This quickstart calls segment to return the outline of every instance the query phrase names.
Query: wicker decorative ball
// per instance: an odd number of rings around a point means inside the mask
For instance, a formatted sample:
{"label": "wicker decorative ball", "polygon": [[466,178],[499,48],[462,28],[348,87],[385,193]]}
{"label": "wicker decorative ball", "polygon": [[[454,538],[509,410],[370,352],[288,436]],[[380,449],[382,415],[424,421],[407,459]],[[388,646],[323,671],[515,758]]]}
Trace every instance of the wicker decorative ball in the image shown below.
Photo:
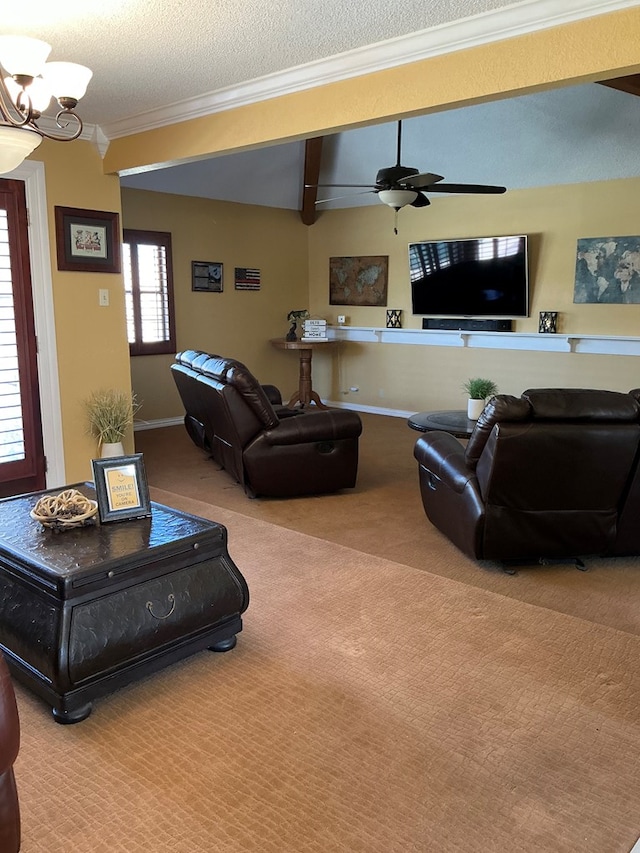
{"label": "wicker decorative ball", "polygon": [[64,530],[84,526],[93,522],[97,512],[98,506],[96,500],[91,500],[75,489],[67,489],[57,495],[46,495],[40,498],[30,513],[31,517],[45,527],[57,530]]}

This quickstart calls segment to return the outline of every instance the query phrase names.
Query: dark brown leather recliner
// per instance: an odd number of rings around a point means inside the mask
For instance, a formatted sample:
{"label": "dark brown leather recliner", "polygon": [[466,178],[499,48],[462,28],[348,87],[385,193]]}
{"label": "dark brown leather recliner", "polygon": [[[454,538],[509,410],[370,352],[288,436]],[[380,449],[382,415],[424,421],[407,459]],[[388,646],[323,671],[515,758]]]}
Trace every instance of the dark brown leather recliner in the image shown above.
{"label": "dark brown leather recliner", "polygon": [[245,365],[236,360],[192,350],[177,353],[171,370],[185,409],[185,425],[190,437],[243,486],[248,495],[286,497],[330,492],[355,486],[358,460],[358,440],[362,430],[361,420],[355,412],[344,410],[288,409],[284,407],[278,390],[273,386],[261,386]]}
{"label": "dark brown leather recliner", "polygon": [[20,743],[20,731],[18,714],[12,681],[4,657],[0,653],[0,852],[5,853],[17,853],[20,848],[21,825],[18,798],[13,766],[18,754]]}
{"label": "dark brown leather recliner", "polygon": [[[640,553],[640,536],[637,520],[640,503],[640,484],[637,471],[640,442],[640,394],[584,389],[532,389],[520,396],[498,395],[489,400],[465,448],[460,442],[445,432],[429,432],[417,440],[414,453],[419,465],[419,481],[425,514],[459,549],[472,558],[505,561],[557,559],[596,555]],[[635,516],[625,511],[630,500]]]}

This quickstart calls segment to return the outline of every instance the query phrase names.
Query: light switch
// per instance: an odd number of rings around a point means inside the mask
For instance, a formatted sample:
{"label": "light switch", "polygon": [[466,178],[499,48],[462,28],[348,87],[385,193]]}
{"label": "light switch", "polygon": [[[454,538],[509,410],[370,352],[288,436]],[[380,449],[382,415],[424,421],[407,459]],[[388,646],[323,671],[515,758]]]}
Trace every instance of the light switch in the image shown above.
{"label": "light switch", "polygon": [[102,307],[109,307],[109,290],[105,288],[99,290],[99,305]]}

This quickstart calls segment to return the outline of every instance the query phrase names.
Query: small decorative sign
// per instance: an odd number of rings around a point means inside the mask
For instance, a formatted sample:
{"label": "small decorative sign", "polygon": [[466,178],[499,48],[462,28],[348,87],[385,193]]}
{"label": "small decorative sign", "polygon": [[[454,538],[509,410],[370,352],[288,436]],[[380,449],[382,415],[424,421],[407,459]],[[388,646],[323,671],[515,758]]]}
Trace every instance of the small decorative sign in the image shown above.
{"label": "small decorative sign", "polygon": [[261,281],[260,280],[260,270],[252,268],[235,268],[235,289],[240,290],[255,291],[260,290]]}
{"label": "small decorative sign", "polygon": [[192,261],[192,291],[219,292],[223,292],[223,264],[219,262],[210,262]]}
{"label": "small decorative sign", "polygon": [[402,309],[388,309],[386,312],[386,328],[402,328]]}
{"label": "small decorative sign", "polygon": [[539,333],[557,333],[558,312],[552,311],[541,311],[539,314]]}
{"label": "small decorative sign", "polygon": [[151,510],[148,486],[141,453],[130,456],[124,456],[96,459],[92,459],[92,463],[100,520],[103,523],[151,516]]}

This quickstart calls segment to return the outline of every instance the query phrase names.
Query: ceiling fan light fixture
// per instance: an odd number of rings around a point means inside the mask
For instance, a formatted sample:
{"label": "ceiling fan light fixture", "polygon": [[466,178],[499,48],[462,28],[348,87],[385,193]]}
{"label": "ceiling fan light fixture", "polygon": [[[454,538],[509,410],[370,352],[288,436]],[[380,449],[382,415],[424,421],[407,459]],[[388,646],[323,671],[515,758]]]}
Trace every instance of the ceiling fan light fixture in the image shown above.
{"label": "ceiling fan light fixture", "polygon": [[381,190],[378,194],[379,199],[385,204],[397,210],[413,202],[417,198],[418,193],[412,190],[394,189],[389,190]]}

